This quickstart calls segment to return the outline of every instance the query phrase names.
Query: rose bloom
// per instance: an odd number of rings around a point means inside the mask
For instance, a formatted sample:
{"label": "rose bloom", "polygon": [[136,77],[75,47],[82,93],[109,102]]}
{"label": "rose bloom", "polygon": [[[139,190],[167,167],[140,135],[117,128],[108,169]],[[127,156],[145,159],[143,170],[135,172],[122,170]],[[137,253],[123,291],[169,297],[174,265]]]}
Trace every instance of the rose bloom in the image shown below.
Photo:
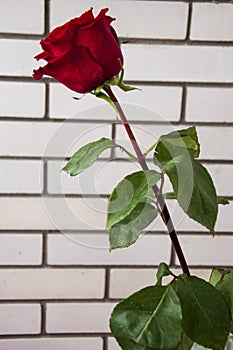
{"label": "rose bloom", "polygon": [[123,64],[123,57],[119,45],[116,33],[110,24],[114,19],[106,15],[107,9],[102,9],[95,19],[91,9],[84,13],[79,17],[73,19],[61,26],[56,28],[44,39],[40,43],[44,51],[35,57],[38,60],[42,59],[48,62],[45,66],[33,71],[33,75],[34,79],[38,80],[42,78],[44,74],[54,78],[72,90],[81,93],[89,92],[119,73]]}

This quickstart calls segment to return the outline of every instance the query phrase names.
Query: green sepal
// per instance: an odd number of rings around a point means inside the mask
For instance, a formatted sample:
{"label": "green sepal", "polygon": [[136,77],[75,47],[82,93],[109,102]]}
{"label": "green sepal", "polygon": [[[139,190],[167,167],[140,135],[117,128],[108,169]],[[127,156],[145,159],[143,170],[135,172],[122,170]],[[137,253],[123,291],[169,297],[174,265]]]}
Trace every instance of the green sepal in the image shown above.
{"label": "green sepal", "polygon": [[[114,102],[113,102],[109,96],[101,91],[96,92],[92,93],[93,94],[98,98],[102,99],[109,103],[114,109],[117,113],[118,113],[117,109]],[[104,86],[101,86],[101,90],[103,87]]]}
{"label": "green sepal", "polygon": [[123,83],[124,72],[124,68],[122,67],[118,81],[116,85],[121,89],[126,92],[131,91],[136,89],[139,90],[141,90],[137,88],[132,86],[127,85]]}

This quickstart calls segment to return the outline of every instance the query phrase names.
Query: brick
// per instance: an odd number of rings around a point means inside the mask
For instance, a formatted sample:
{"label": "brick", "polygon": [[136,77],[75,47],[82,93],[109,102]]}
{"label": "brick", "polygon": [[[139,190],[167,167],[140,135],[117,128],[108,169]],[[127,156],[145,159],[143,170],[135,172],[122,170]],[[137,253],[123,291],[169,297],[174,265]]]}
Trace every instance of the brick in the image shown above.
{"label": "brick", "polygon": [[[145,1],[137,1],[137,3],[130,1],[107,1],[99,0],[97,4],[95,2],[94,11],[96,15],[101,8],[109,7],[109,14],[117,20],[112,24],[116,30],[119,36],[125,37],[150,38],[185,39],[187,21],[188,9],[188,4],[167,2],[167,3],[158,1],[154,2],[147,2],[145,7]],[[84,5],[82,0],[76,1],[70,0],[65,3],[60,0],[53,0],[51,4],[51,19],[52,27],[59,25],[76,16],[78,16],[92,6],[93,6],[93,2],[90,0],[86,0]],[[147,20],[142,22],[142,12]],[[124,11],[122,11],[122,6],[124,7]]]}
{"label": "brick", "polygon": [[212,269],[208,269],[204,268],[202,269],[198,268],[200,269],[191,268],[190,271],[191,275],[194,275],[207,281],[209,281],[209,280],[211,273]]}
{"label": "brick", "polygon": [[[110,298],[125,298],[139,290],[148,286],[155,284],[156,280],[156,275],[157,269],[153,268],[154,269],[136,268],[138,269],[132,268],[127,269],[125,268],[118,268],[114,269],[111,269],[110,280]],[[191,273],[201,278],[208,280],[211,270],[194,269],[190,269]],[[181,269],[176,269],[172,268],[173,274],[178,275],[182,273]],[[163,284],[167,284],[172,279],[169,277],[164,277],[163,280]]]}
{"label": "brick", "polygon": [[[83,95],[77,94],[73,91],[69,89],[61,84],[51,83],[50,86],[50,118],[59,118],[66,119],[70,118],[79,119],[111,120],[115,120],[115,113],[112,107],[102,100],[93,96],[89,94]],[[77,97],[81,99],[76,100],[72,97]]]}
{"label": "brick", "polygon": [[[104,124],[92,124],[82,123],[82,124],[66,122],[58,123],[48,122],[44,123],[36,122],[9,121],[7,122],[0,122],[0,143],[1,155],[24,156],[58,156],[63,157],[70,156],[79,148],[89,142],[94,141],[102,137],[111,137],[111,129],[110,125]],[[102,154],[102,157],[106,157],[110,154],[108,150]]]}
{"label": "brick", "polygon": [[110,315],[114,306],[114,303],[59,303],[47,304],[47,308],[46,329],[48,333],[68,333],[91,332],[109,332],[109,328],[108,326]]}
{"label": "brick", "polygon": [[97,230],[105,228],[106,212],[106,201],[102,199],[102,201],[91,198],[84,199],[80,198],[40,198],[12,196],[13,197],[0,197],[0,205],[1,209],[0,214],[0,229],[22,229],[51,230],[55,229],[64,230],[68,229],[77,230]]}
{"label": "brick", "polygon": [[[233,47],[204,46],[170,45],[123,44],[122,46],[125,59],[125,79],[129,80],[183,82],[233,82],[233,70],[232,66],[233,54]],[[219,63],[224,61],[224,65]]]}
{"label": "brick", "polygon": [[95,299],[104,297],[105,270],[95,269],[29,269],[25,270],[19,269],[1,269],[0,274],[0,297],[2,300],[21,299],[60,299],[93,298]]}
{"label": "brick", "polygon": [[150,285],[154,285],[156,281],[156,269],[133,269],[112,269],[110,276],[110,298],[125,298],[137,291],[141,289]]}
{"label": "brick", "polygon": [[36,334],[40,333],[40,317],[41,319],[40,310],[40,305],[36,304],[0,304],[0,335],[21,334]]}
{"label": "brick", "polygon": [[208,170],[212,177],[217,191],[217,194],[221,196],[233,196],[233,188],[232,184],[233,172],[233,165],[229,164],[204,164],[204,165]]}
{"label": "brick", "polygon": [[32,76],[33,69],[39,67],[40,63],[35,61],[34,56],[41,52],[41,49],[39,45],[39,40],[31,40],[1,39],[0,46],[0,50],[5,54],[0,56],[0,75],[12,76]]}
{"label": "brick", "polygon": [[66,235],[61,235],[51,234],[48,238],[48,263],[54,265],[64,265],[66,264],[79,265],[146,265],[159,264],[162,260],[168,263],[170,258],[170,245],[169,238],[165,235],[144,235],[132,246],[126,249],[119,249],[115,250],[110,253],[108,247],[108,239],[107,234],[74,234],[66,233]]}
{"label": "brick", "polygon": [[216,235],[214,238],[210,235],[192,236],[185,235],[180,237],[180,241],[186,256],[189,265],[198,265],[225,266],[232,266],[232,236],[220,236]]}
{"label": "brick", "polygon": [[25,234],[1,233],[0,238],[0,265],[37,265],[41,264],[42,260],[42,235],[36,234],[31,234],[29,233]]}
{"label": "brick", "polygon": [[220,40],[229,41],[233,39],[233,8],[232,4],[201,4],[195,3],[197,4],[193,4],[193,9],[191,27],[191,33],[190,37],[194,40]]}
{"label": "brick", "polygon": [[0,193],[41,193],[43,190],[43,164],[41,161],[25,160],[11,160],[1,159],[0,162],[1,179],[0,186]]}
{"label": "brick", "polygon": [[[229,126],[197,126],[197,131],[199,139],[201,146],[201,151],[200,158],[203,159],[231,160],[233,159],[232,149],[231,145],[233,136],[233,127]],[[133,125],[132,129],[134,130],[136,137],[141,148],[143,152],[147,150],[151,145],[153,145],[160,136],[167,133],[185,128],[190,127],[190,125],[181,125],[177,126],[167,125],[159,125],[145,124],[143,125]],[[128,140],[128,137],[122,125],[117,125],[116,132],[116,142],[120,144],[124,147],[130,152],[134,153],[134,152]],[[116,155],[119,157],[126,157],[123,153],[116,149]],[[152,156],[154,152],[150,152],[150,156]]]}
{"label": "brick", "polygon": [[229,126],[221,127],[213,127],[215,126],[208,127],[202,126],[197,128],[197,129],[201,146],[201,153],[200,157],[203,159],[211,159],[228,160],[232,160],[233,156],[231,148],[233,128]]}
{"label": "brick", "polygon": [[[124,109],[128,119],[131,121],[145,120],[152,121],[178,121],[180,117],[181,102],[182,94],[182,88],[178,87],[153,86],[139,85],[139,90],[132,91],[127,94],[116,88],[115,92]],[[53,83],[50,88],[50,114],[51,118],[71,118],[80,119],[109,120],[113,121],[116,117],[115,111],[105,102],[87,94],[78,101],[74,99],[75,93],[63,86],[62,85]]]}
{"label": "brick", "polygon": [[121,347],[120,347],[115,339],[116,338],[110,337],[108,339],[108,350],[121,350]]}
{"label": "brick", "polygon": [[38,34],[42,34],[44,30],[44,4],[43,0],[38,0],[33,2],[29,0],[21,0],[19,1],[9,0],[7,1],[1,1],[0,6],[0,32],[17,33]]}
{"label": "brick", "polygon": [[45,91],[45,87],[44,84],[35,83],[9,82],[0,82],[0,92],[1,96],[0,105],[0,117],[13,117],[36,118],[42,118],[44,115]]}
{"label": "brick", "polygon": [[116,90],[116,93],[119,97],[119,101],[123,103],[123,108],[127,116],[128,120],[137,121],[152,121],[150,122],[157,121],[178,121],[180,118],[181,107],[182,93],[182,88],[177,87],[153,86],[137,85],[140,91],[136,90],[132,91],[128,94],[120,90]]}
{"label": "brick", "polygon": [[187,121],[192,122],[232,122],[233,118],[231,112],[233,105],[233,88],[201,88],[189,87],[187,91],[186,119]]}
{"label": "brick", "polygon": [[49,337],[44,338],[40,338],[20,339],[22,338],[14,339],[0,339],[0,346],[1,350],[9,350],[7,349],[16,350],[39,350],[43,349],[50,350],[73,350],[77,349],[94,350],[92,349],[98,350],[102,350],[102,339],[95,337],[91,338],[89,337],[79,338],[71,337],[73,338],[63,337],[55,338]]}
{"label": "brick", "polygon": [[123,177],[131,173],[141,170],[138,164],[132,161],[124,162],[119,161],[117,162],[111,161],[105,160],[107,161],[96,161],[93,165],[78,176],[74,177],[70,177],[66,172],[60,172],[60,170],[64,164],[64,162],[56,161],[52,161],[48,162],[48,192],[55,194],[60,193],[83,194],[81,195],[92,194],[98,195],[105,194],[110,194],[119,181],[123,179]]}

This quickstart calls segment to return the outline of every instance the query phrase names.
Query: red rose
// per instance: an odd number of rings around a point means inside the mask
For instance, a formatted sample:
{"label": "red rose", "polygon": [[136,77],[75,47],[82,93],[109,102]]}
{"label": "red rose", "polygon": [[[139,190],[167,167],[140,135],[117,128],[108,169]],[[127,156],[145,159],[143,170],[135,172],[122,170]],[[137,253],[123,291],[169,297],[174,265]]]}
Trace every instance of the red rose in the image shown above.
{"label": "red rose", "polygon": [[43,59],[49,62],[45,66],[33,71],[33,77],[37,80],[41,79],[44,74],[54,78],[72,90],[81,93],[89,92],[119,73],[123,64],[123,57],[118,42],[117,36],[110,24],[114,19],[106,15],[107,9],[102,9],[95,19],[91,9],[84,13],[79,17],[73,19],[61,26],[56,28],[44,39],[40,43],[44,51],[35,57],[38,60]]}

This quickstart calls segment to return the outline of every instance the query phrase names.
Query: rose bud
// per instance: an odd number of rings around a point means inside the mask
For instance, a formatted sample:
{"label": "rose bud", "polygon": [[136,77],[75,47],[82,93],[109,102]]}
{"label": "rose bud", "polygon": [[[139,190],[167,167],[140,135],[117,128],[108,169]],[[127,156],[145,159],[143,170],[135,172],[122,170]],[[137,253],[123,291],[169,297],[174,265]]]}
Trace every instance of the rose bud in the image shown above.
{"label": "rose bud", "polygon": [[35,57],[38,60],[42,59],[48,62],[45,66],[39,68],[33,71],[33,75],[34,79],[39,80],[45,75],[51,76],[72,90],[81,93],[89,92],[120,73],[123,63],[123,57],[119,45],[116,33],[110,24],[114,19],[106,15],[107,8],[101,10],[98,16],[95,19],[91,9],[84,13],[79,17],[73,19],[61,26],[56,28],[44,39],[40,43],[44,51]]}

